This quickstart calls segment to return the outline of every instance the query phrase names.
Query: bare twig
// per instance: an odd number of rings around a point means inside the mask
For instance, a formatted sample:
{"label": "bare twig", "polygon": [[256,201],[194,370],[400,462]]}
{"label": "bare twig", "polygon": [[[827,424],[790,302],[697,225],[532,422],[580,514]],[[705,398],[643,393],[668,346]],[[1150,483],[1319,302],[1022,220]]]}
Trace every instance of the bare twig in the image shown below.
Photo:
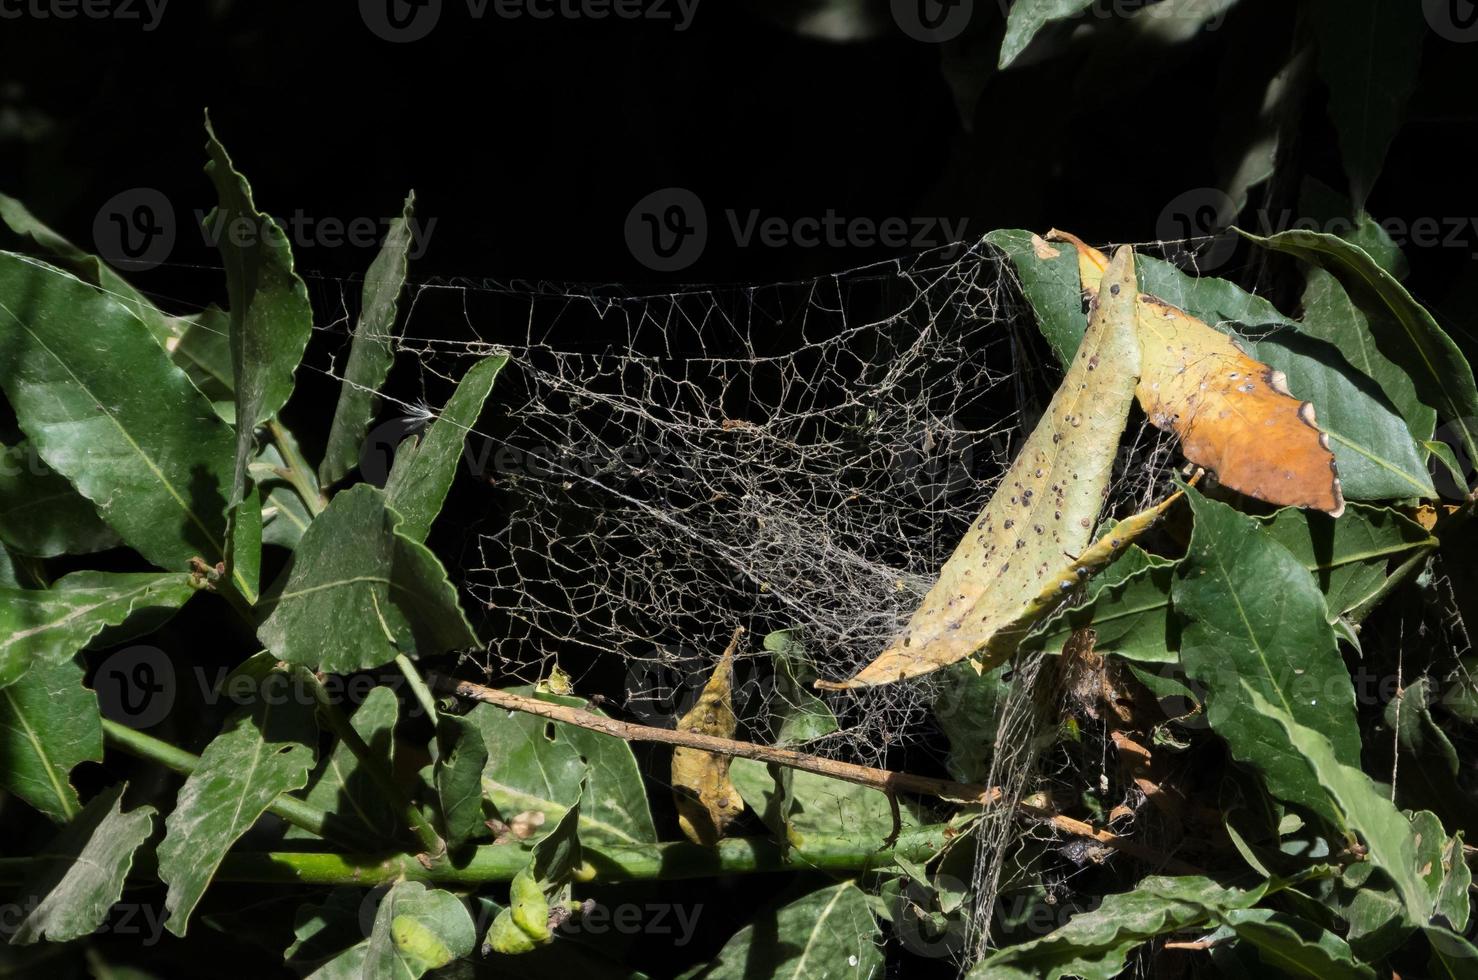
{"label": "bare twig", "polygon": [[[631,742],[652,742],[687,747],[727,756],[762,761],[838,779],[893,795],[900,792],[930,796],[955,802],[986,806],[1002,801],[1002,789],[863,766],[792,750],[689,732],[630,723],[578,709],[432,673],[426,679],[434,690],[602,733]],[[1022,804],[1018,809],[1024,816],[1043,821],[1066,835],[1084,837],[1157,866],[1183,873],[1198,873],[1198,869],[1153,852],[1115,834],[1048,809]]]}

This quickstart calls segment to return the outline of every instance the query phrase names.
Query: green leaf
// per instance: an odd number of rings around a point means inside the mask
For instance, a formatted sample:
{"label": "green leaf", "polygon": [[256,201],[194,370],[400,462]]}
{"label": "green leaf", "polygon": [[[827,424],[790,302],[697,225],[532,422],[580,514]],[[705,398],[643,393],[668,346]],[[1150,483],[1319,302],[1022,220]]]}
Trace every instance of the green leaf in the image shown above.
{"label": "green leaf", "polygon": [[166,348],[179,337],[178,324],[157,308],[136,289],[99,258],[84,251],[37,219],[17,200],[0,193],[0,220],[18,235],[24,236],[52,257],[53,263],[112,296],[125,307],[129,315],[145,328],[160,346]]}
{"label": "green leaf", "polygon": [[1244,344],[1250,355],[1286,375],[1291,392],[1315,405],[1319,427],[1328,434],[1345,497],[1350,500],[1431,499],[1437,495],[1424,459],[1402,415],[1392,408],[1375,382],[1356,371],[1334,346],[1314,338],[1286,332]]}
{"label": "green leaf", "polygon": [[385,381],[393,361],[392,343],[395,333],[398,300],[406,280],[409,252],[414,240],[410,226],[416,196],[412,192],[405,200],[402,216],[392,222],[380,251],[368,270],[362,291],[361,311],[352,335],[339,396],[324,456],[318,471],[319,482],[325,486],[334,484],[357,466],[370,419],[374,412],[376,393]]}
{"label": "green leaf", "polygon": [[380,667],[402,653],[428,657],[477,642],[457,602],[456,592],[439,562],[426,547],[398,531],[399,516],[387,507],[383,492],[361,484],[336,495],[303,536],[285,573],[259,607],[269,614],[259,627],[258,638],[282,660],[339,674]]}
{"label": "green leaf", "polygon": [[1023,53],[1030,43],[1048,24],[1075,16],[1092,5],[1093,0],[1015,0],[1010,8],[997,66],[1003,69],[1009,66]]}
{"label": "green leaf", "polygon": [[1131,891],[1105,896],[1097,909],[1074,916],[1067,924],[1039,939],[997,950],[977,963],[967,975],[968,980],[1055,980],[1068,976],[1091,980],[1103,980],[1120,975],[1133,949],[1156,937],[1206,923],[1211,917],[1254,904],[1261,898],[1265,885],[1247,891],[1223,886],[1204,876],[1162,877],[1145,877]]}
{"label": "green leaf", "polygon": [[179,333],[178,340],[165,348],[171,352],[171,358],[191,379],[198,389],[216,404],[218,414],[231,425],[235,422],[234,386],[230,349],[230,318],[228,313],[213,305],[195,315],[177,319]]}
{"label": "green leaf", "polygon": [[1473,876],[1466,862],[1462,832],[1448,837],[1436,813],[1420,811],[1410,815],[1416,850],[1416,868],[1427,888],[1432,914],[1439,916],[1456,931],[1466,930],[1471,911],[1469,893]]}
{"label": "green leaf", "polygon": [[428,888],[418,882],[401,881],[389,891],[378,908],[364,958],[364,977],[404,978],[412,980],[461,958],[471,956],[477,941],[475,924],[462,901],[450,892]]}
{"label": "green leaf", "polygon": [[213,564],[225,556],[224,491],[230,479],[230,434],[203,397],[119,301],[57,269],[20,256],[0,252],[0,384],[17,414],[18,423],[47,464],[71,482],[128,544],[157,566],[182,572],[196,555]]}
{"label": "green leaf", "polygon": [[312,313],[306,287],[295,272],[288,236],[273,218],[257,210],[249,183],[234,167],[224,147],[219,142],[207,116],[207,172],[216,187],[219,203],[206,222],[206,230],[220,251],[226,271],[229,301],[229,340],[236,411],[236,445],[234,474],[227,503],[235,505],[245,493],[246,471],[253,454],[255,427],[272,418],[292,394],[295,372],[312,331]]}
{"label": "green leaf", "polygon": [[[488,764],[483,773],[483,790],[505,821],[526,810],[545,813],[547,827],[557,822],[581,796],[582,778],[586,787],[578,832],[591,843],[624,844],[654,843],[657,839],[646,794],[630,745],[620,738],[480,703],[465,716],[480,727],[488,751]],[[582,700],[535,692],[528,688],[516,688],[512,691],[557,704],[583,707]]]}
{"label": "green leaf", "polygon": [[[1401,900],[1405,917],[1411,925],[1425,925],[1430,915],[1429,891],[1416,866],[1416,839],[1411,825],[1367,775],[1358,768],[1342,763],[1330,741],[1321,733],[1298,722],[1284,707],[1266,700],[1256,688],[1244,681],[1244,693],[1251,711],[1276,723],[1285,733],[1284,753],[1299,759],[1313,777],[1298,789],[1301,796],[1311,787],[1324,795],[1326,801],[1315,809],[1336,814],[1335,826],[1357,833],[1368,851],[1367,860],[1390,880]],[[1292,802],[1301,802],[1274,789],[1274,794]]]}
{"label": "green leaf", "polygon": [[753,922],[733,935],[710,963],[684,975],[684,980],[747,980],[758,977],[824,978],[868,978],[882,975],[884,967],[879,930],[863,893],[849,881],[811,893],[780,908],[760,911]]}
{"label": "green leaf", "polygon": [[476,423],[496,376],[507,362],[507,355],[496,355],[481,360],[466,373],[452,396],[420,442],[408,441],[399,448],[384,491],[389,504],[404,516],[403,533],[418,541],[424,541],[443,503],[462,455],[467,434]]}
{"label": "green leaf", "polygon": [[15,927],[9,941],[24,946],[44,938],[57,944],[90,935],[103,922],[113,904],[119,900],[137,848],[151,835],[155,810],[149,806],[140,806],[124,815],[121,801],[128,784],[122,783],[98,795],[37,857],[41,862],[19,891],[26,914]]}
{"label": "green leaf", "polygon": [[1424,402],[1417,389],[1417,379],[1383,352],[1376,341],[1379,336],[1391,336],[1401,327],[1385,309],[1365,310],[1355,304],[1338,278],[1322,267],[1310,267],[1307,271],[1305,288],[1301,302],[1304,310],[1303,331],[1336,346],[1352,365],[1375,382],[1404,420],[1414,439],[1425,441],[1430,440],[1436,425],[1437,411]]}
{"label": "green leaf", "polygon": [[1416,84],[1427,27],[1419,3],[1391,3],[1386,0],[1312,0],[1309,14],[1319,45],[1319,70],[1329,90],[1329,111],[1338,136],[1354,203],[1362,208],[1379,175],[1389,147],[1401,125],[1405,106]]}
{"label": "green leaf", "polygon": [[1424,930],[1432,951],[1429,967],[1430,976],[1442,980],[1468,980],[1473,974],[1474,967],[1478,962],[1478,948],[1461,934],[1439,926],[1429,926]]}
{"label": "green leaf", "polygon": [[1172,590],[1174,609],[1185,621],[1181,638],[1181,660],[1187,674],[1205,687],[1208,723],[1228,744],[1234,757],[1261,770],[1273,795],[1310,807],[1340,825],[1325,795],[1308,779],[1307,763],[1289,752],[1280,718],[1249,710],[1244,691],[1253,690],[1279,706],[1284,717],[1313,728],[1331,741],[1337,759],[1358,766],[1361,741],[1355,718],[1353,686],[1337,648],[1326,604],[1311,575],[1292,554],[1254,520],[1189,488],[1186,493],[1196,519],[1192,539]]}
{"label": "green leaf", "polygon": [[[1410,269],[1401,248],[1380,223],[1338,191],[1319,180],[1306,176],[1302,182],[1298,202],[1298,211],[1309,223],[1304,226],[1322,228],[1362,248],[1383,268],[1399,279],[1405,279]],[[1293,227],[1292,212],[1285,212],[1283,220],[1274,227],[1282,228]]]}
{"label": "green leaf", "polygon": [[443,711],[438,714],[436,732],[438,755],[435,766],[435,781],[445,835],[450,846],[455,847],[486,834],[487,828],[483,808],[482,776],[489,759],[488,749],[478,725],[467,718]]}
{"label": "green leaf", "polygon": [[[1379,265],[1358,246],[1331,235],[1296,229],[1265,238],[1243,232],[1249,239],[1266,248],[1289,253],[1336,274],[1362,309],[1385,309],[1392,315],[1389,320],[1374,317],[1369,323],[1375,345],[1382,355],[1410,376],[1421,404],[1436,410],[1438,417],[1454,423],[1471,457],[1478,458],[1478,394],[1473,371],[1455,343],[1397,279]],[[1394,404],[1400,405],[1398,394],[1386,389]],[[1350,344],[1335,342],[1342,349],[1349,350]]]}
{"label": "green leaf", "polygon": [[1303,567],[1312,572],[1325,601],[1331,620],[1350,613],[1375,595],[1387,581],[1387,569],[1393,560],[1438,543],[1422,527],[1393,510],[1353,503],[1338,521],[1321,513],[1284,508],[1263,522],[1268,534],[1291,553]]}
{"label": "green leaf", "polygon": [[464,904],[454,894],[411,881],[400,881],[387,891],[378,903],[368,938],[362,938],[361,909],[363,902],[358,892],[346,889],[332,893],[322,904],[301,906],[296,915],[295,939],[284,955],[298,969],[314,968],[309,980],[412,980],[472,954],[476,944],[476,927]]}
{"label": "green leaf", "polygon": [[308,707],[289,699],[283,704],[259,703],[232,716],[224,730],[207,745],[197,765],[180,790],[174,810],[167,816],[165,837],[158,847],[158,874],[167,885],[166,908],[171,912],[165,927],[177,936],[185,936],[189,917],[230,847],[248,830],[279,795],[304,787],[314,759],[315,736]]}
{"label": "green leaf", "polygon": [[1112,653],[1140,663],[1172,663],[1177,661],[1176,650],[1168,634],[1169,599],[1177,562],[1148,554],[1132,544],[1122,555],[1089,583],[1088,592],[1083,601],[1058,613],[1042,625],[1026,644],[1030,648],[1059,653],[1070,635],[1078,629],[1092,626],[1096,633],[1095,648],[1100,653]]}
{"label": "green leaf", "polygon": [[249,481],[249,488],[242,501],[233,510],[233,519],[230,526],[231,548],[228,560],[228,566],[232,580],[240,582],[252,597],[260,593],[261,564],[263,540],[263,512],[260,489]]}
{"label": "green leaf", "polygon": [[1190,276],[1173,264],[1147,256],[1138,258],[1139,281],[1143,291],[1152,294],[1213,326],[1231,322],[1254,327],[1286,327],[1297,328],[1297,324],[1285,317],[1270,301],[1246,291],[1224,278]]}
{"label": "green leaf", "polygon": [[768,633],[763,640],[763,649],[770,653],[775,669],[775,691],[767,709],[775,745],[790,746],[806,743],[836,732],[839,727],[834,714],[824,701],[812,692],[809,683],[815,679],[815,672],[808,661],[804,646],[796,630],[785,630]]}
{"label": "green leaf", "polygon": [[[804,771],[791,771],[788,785],[788,801],[782,801],[775,779],[766,763],[736,758],[731,764],[730,779],[750,808],[763,818],[778,839],[800,846],[810,837],[845,837],[883,842],[893,830],[892,809],[887,796],[875,789]],[[899,799],[901,828],[905,832],[923,826],[912,804]]]}
{"label": "green leaf", "polygon": [[65,554],[87,554],[115,547],[122,543],[116,533],[102,521],[92,503],[78,493],[68,481],[43,464],[25,442],[12,446],[0,447],[0,540],[22,554],[40,557],[53,557]]}
{"label": "green leaf", "polygon": [[1263,964],[1279,971],[1278,976],[1307,977],[1313,980],[1374,980],[1375,972],[1368,966],[1358,962],[1347,943],[1333,933],[1315,924],[1284,913],[1266,909],[1241,909],[1228,912],[1221,919],[1239,938],[1256,946]]}
{"label": "green leaf", "polygon": [[1010,684],[1004,678],[1008,671],[1004,667],[977,673],[970,664],[959,664],[946,669],[939,693],[931,707],[932,715],[949,742],[948,768],[952,777],[963,782],[982,782],[987,779],[994,750],[1000,708],[1010,691]]}
{"label": "green leaf", "polygon": [[1087,327],[1088,319],[1084,311],[1076,250],[1070,246],[1048,243],[1032,232],[1012,229],[994,231],[986,236],[986,241],[1002,251],[1014,266],[1024,294],[1033,309],[1039,329],[1064,368],[1071,364]]}
{"label": "green leaf", "polygon": [[[350,748],[340,740],[314,772],[304,797],[309,804],[331,814],[330,829],[343,828],[352,839],[395,841],[400,837],[400,818],[381,790]],[[395,753],[394,729],[398,714],[398,700],[390,688],[377,686],[370,691],[350,718],[350,724],[388,771],[392,770]],[[289,839],[317,839],[316,835],[296,827],[289,827],[284,836]]]}
{"label": "green leaf", "polygon": [[80,811],[80,802],[68,776],[77,763],[103,760],[102,725],[96,695],[83,685],[84,670],[79,658],[69,656],[57,661],[38,661],[18,681],[0,690],[0,760],[0,785],[57,822],[72,820]]}
{"label": "green leaf", "polygon": [[17,589],[0,587],[0,688],[16,680],[32,662],[59,663],[66,661],[107,627],[122,625],[132,616],[150,610],[174,610],[195,594],[187,574],[77,572],[60,578],[50,589]]}

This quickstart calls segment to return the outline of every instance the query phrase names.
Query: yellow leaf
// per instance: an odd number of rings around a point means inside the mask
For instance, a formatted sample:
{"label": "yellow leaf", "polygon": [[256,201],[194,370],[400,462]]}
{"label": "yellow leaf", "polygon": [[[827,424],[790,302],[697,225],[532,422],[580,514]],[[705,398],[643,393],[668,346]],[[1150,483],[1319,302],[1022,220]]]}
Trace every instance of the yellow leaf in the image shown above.
{"label": "yellow leaf", "polygon": [[[671,778],[681,830],[696,843],[710,846],[723,837],[725,829],[744,809],[742,798],[729,779],[731,757],[682,746],[673,749]],[[677,729],[731,739],[738,728],[731,697],[732,661],[742,633],[740,628],[735,634],[693,708],[678,721]]]}
{"label": "yellow leaf", "polygon": [[1134,298],[1137,292],[1132,249],[1121,248],[1104,275],[1111,284],[1109,294],[1095,305],[1084,339],[1045,415],[1027,440],[994,495],[943,568],[937,582],[901,634],[871,663],[848,682],[817,682],[818,687],[834,689],[874,686],[922,675],[973,656],[987,669],[1008,657],[1032,623],[1047,613],[1087,570],[1075,561],[1086,554],[1109,484],[1114,456],[1125,426],[1139,374],[1139,350],[1134,333]]}

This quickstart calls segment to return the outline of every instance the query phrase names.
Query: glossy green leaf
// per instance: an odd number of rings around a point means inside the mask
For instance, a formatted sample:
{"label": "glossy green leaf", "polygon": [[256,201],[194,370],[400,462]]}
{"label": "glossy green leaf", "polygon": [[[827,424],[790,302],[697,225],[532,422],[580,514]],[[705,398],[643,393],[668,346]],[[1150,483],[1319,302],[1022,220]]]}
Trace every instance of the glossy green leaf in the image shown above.
{"label": "glossy green leaf", "polygon": [[50,256],[53,264],[66,270],[88,284],[95,286],[109,294],[126,308],[130,316],[143,326],[161,347],[167,347],[180,337],[179,324],[161,311],[120,275],[99,258],[84,251],[40,221],[20,202],[0,193],[0,220],[14,232],[28,239]]}
{"label": "glossy green leaf", "polygon": [[103,922],[113,904],[119,900],[137,848],[151,835],[156,810],[149,806],[140,806],[125,814],[121,807],[126,782],[101,793],[36,856],[41,862],[20,889],[20,902],[26,913],[18,924],[7,923],[11,943],[25,945],[44,938],[55,943],[67,942],[91,934]]}
{"label": "glossy green leaf", "polygon": [[438,755],[435,766],[435,782],[442,818],[443,831],[449,845],[455,847],[486,834],[488,829],[483,809],[482,777],[489,760],[488,749],[478,724],[464,717],[443,710],[437,717],[436,732]]}
{"label": "glossy green leaf", "polygon": [[129,545],[159,567],[183,572],[197,555],[212,564],[223,558],[225,537],[224,494],[230,481],[230,433],[204,398],[120,302],[62,271],[21,256],[0,252],[0,385],[17,413],[18,421],[46,464],[70,481]]}
{"label": "glossy green leaf", "polygon": [[1353,503],[1338,521],[1324,514],[1285,508],[1263,522],[1268,534],[1295,556],[1299,563],[1313,573],[1332,619],[1349,613],[1374,596],[1385,583],[1390,562],[1410,555],[1417,549],[1436,545],[1435,539],[1413,521],[1392,510]]}
{"label": "glossy green leaf", "polygon": [[1223,886],[1206,877],[1190,875],[1178,877],[1146,877],[1130,891],[1105,896],[1097,909],[1075,915],[1068,923],[1044,937],[993,952],[977,963],[966,976],[971,980],[1056,980],[1063,977],[1078,977],[1084,980],[1107,980],[1120,974],[1134,949],[1155,938],[1208,922],[1213,916],[1251,906],[1261,898],[1263,886],[1247,891]]}
{"label": "glossy green leaf", "polygon": [[312,331],[312,311],[305,286],[294,270],[291,247],[287,235],[273,218],[257,210],[250,187],[244,176],[237,171],[206,118],[208,173],[217,190],[218,206],[206,220],[206,230],[221,253],[226,272],[229,301],[229,340],[236,411],[235,468],[227,503],[235,505],[245,493],[246,470],[254,452],[254,427],[272,418],[292,394],[295,372]]}
{"label": "glossy green leaf", "polygon": [[32,662],[60,663],[70,658],[107,627],[124,624],[131,616],[153,610],[174,610],[195,594],[187,574],[76,572],[59,579],[50,589],[15,589],[0,587],[0,688],[17,679]]}
{"label": "glossy green leaf", "polygon": [[1192,539],[1173,586],[1172,599],[1177,615],[1183,618],[1181,658],[1186,673],[1206,689],[1207,719],[1238,760],[1259,768],[1274,796],[1310,807],[1338,825],[1339,819],[1325,794],[1308,778],[1307,763],[1289,752],[1281,720],[1249,709],[1244,693],[1251,688],[1280,706],[1286,717],[1322,733],[1334,746],[1335,757],[1350,766],[1359,764],[1360,736],[1355,719],[1353,687],[1335,641],[1325,601],[1308,569],[1254,520],[1191,489],[1186,493],[1196,519]]}
{"label": "glossy green leaf", "polygon": [[165,905],[170,914],[165,927],[178,936],[185,935],[189,918],[229,848],[245,834],[279,795],[305,787],[314,759],[316,738],[309,707],[289,699],[278,705],[262,702],[233,715],[223,731],[206,746],[196,767],[180,789],[174,808],[165,821],[166,834],[158,849],[158,875],[168,886]]}
{"label": "glossy green leaf", "polygon": [[999,230],[987,234],[986,241],[1002,251],[1013,265],[1024,294],[1034,312],[1039,329],[1063,367],[1070,365],[1087,328],[1088,319],[1083,307],[1082,292],[1076,251],[1070,246],[1045,242],[1036,234],[1022,230]]}
{"label": "glossy green leaf", "polygon": [[1148,554],[1136,546],[1130,546],[1125,553],[1091,581],[1083,601],[1060,612],[1042,625],[1026,644],[1028,648],[1059,652],[1070,635],[1077,629],[1091,627],[1096,632],[1095,649],[1102,653],[1113,653],[1130,660],[1145,663],[1174,663],[1177,659],[1177,652],[1168,633],[1169,598],[1177,562]]}
{"label": "glossy green leaf", "polygon": [[1317,925],[1287,914],[1267,909],[1240,909],[1228,912],[1221,920],[1241,939],[1256,946],[1263,965],[1278,970],[1278,975],[1292,978],[1305,977],[1311,980],[1374,980],[1376,974],[1369,966],[1358,962],[1347,943],[1335,934]]}
{"label": "glossy green leaf", "polygon": [[1014,0],[1009,11],[1006,28],[998,60],[998,67],[1006,68],[1016,60],[1043,29],[1051,23],[1073,17],[1092,5],[1093,0]]}
{"label": "glossy green leaf", "polygon": [[18,681],[0,690],[0,760],[0,786],[59,823],[73,819],[82,807],[68,777],[75,765],[85,761],[101,761],[103,751],[101,718],[95,692],[83,686],[84,670],[79,657],[68,656],[56,661],[38,660]]}
{"label": "glossy green leaf", "polygon": [[[1268,237],[1246,236],[1263,247],[1289,253],[1334,273],[1362,309],[1388,310],[1390,317],[1374,317],[1368,323],[1376,349],[1411,378],[1419,401],[1436,411],[1438,418],[1452,423],[1471,456],[1478,459],[1478,391],[1472,369],[1457,346],[1426,309],[1417,302],[1399,281],[1357,246],[1330,234],[1295,230]],[[1399,393],[1386,389],[1388,397],[1399,407]],[[1334,342],[1344,351],[1355,345],[1342,340]]]}
{"label": "glossy green leaf", "polygon": [[710,963],[684,975],[685,980],[743,980],[758,977],[823,978],[827,980],[864,979],[881,976],[885,965],[880,947],[881,936],[863,893],[849,881],[811,893],[777,909],[760,910],[752,923],[733,935]]}
{"label": "glossy green leaf", "polygon": [[53,557],[65,554],[88,554],[118,546],[121,542],[117,534],[102,521],[92,503],[78,493],[67,480],[45,466],[26,443],[0,447],[0,541],[22,554],[40,557]]}
{"label": "glossy green leaf", "polygon": [[304,535],[279,583],[259,606],[267,613],[257,636],[282,660],[335,673],[348,673],[384,665],[402,653],[428,657],[477,642],[439,562],[427,548],[398,531],[399,516],[387,507],[383,493],[371,486],[361,485],[337,494]]}
{"label": "glossy green leaf", "polygon": [[1248,292],[1236,284],[1221,278],[1189,275],[1171,263],[1149,257],[1142,257],[1136,262],[1142,291],[1152,294],[1213,326],[1235,323],[1251,327],[1281,327],[1296,328],[1297,324],[1282,314],[1271,302],[1260,296]]}
{"label": "glossy green leaf", "polygon": [[[384,793],[348,746],[337,740],[332,750],[313,773],[304,797],[309,804],[331,814],[331,829],[341,828],[355,839],[394,841],[400,836],[400,819]],[[369,691],[350,718],[350,724],[388,771],[392,770],[395,756],[394,728],[397,720],[399,703],[391,688],[378,686]],[[285,836],[289,839],[316,839],[315,835],[296,827],[288,827]]]}
{"label": "glossy green leaf", "polygon": [[1285,374],[1290,390],[1316,407],[1318,426],[1328,434],[1346,500],[1430,499],[1437,496],[1425,460],[1402,415],[1393,408],[1375,382],[1356,371],[1335,347],[1317,339],[1287,332],[1244,344],[1250,355]]}
{"label": "glossy green leaf", "polygon": [[1416,85],[1423,44],[1429,31],[1419,3],[1391,3],[1386,0],[1313,0],[1309,7],[1310,21],[1318,42],[1320,72],[1329,90],[1329,110],[1339,141],[1354,203],[1362,208],[1379,175],[1389,147],[1401,125],[1406,104]]}
{"label": "glossy green leaf", "polygon": [[343,366],[341,388],[325,452],[318,471],[319,482],[325,486],[336,483],[358,465],[367,429],[374,412],[377,391],[383,385],[393,361],[392,343],[395,333],[399,298],[407,276],[408,254],[414,241],[410,226],[415,198],[413,192],[405,200],[402,215],[391,223],[381,248],[366,275],[361,298],[361,311],[353,331],[347,361]]}
{"label": "glossy green leaf", "polygon": [[470,368],[437,418],[419,441],[408,441],[399,448],[384,491],[389,504],[404,517],[402,532],[417,541],[424,541],[436,516],[440,511],[463,453],[467,435],[475,424],[496,377],[508,360],[507,355],[495,355],[482,360]]}
{"label": "glossy green leaf", "polygon": [[[582,778],[586,787],[579,828],[580,836],[591,843],[631,844],[657,841],[646,792],[629,745],[619,738],[480,703],[465,716],[480,726],[487,747],[488,763],[483,775],[483,790],[505,821],[525,811],[544,812],[546,829],[552,827],[581,796]],[[513,691],[557,704],[584,707],[583,701],[514,687]]]}
{"label": "glossy green leaf", "polygon": [[[1395,887],[1408,923],[1415,925],[1426,924],[1430,914],[1429,892],[1416,866],[1416,842],[1413,827],[1375,783],[1357,767],[1344,764],[1327,738],[1321,733],[1298,722],[1284,706],[1268,701],[1252,684],[1242,682],[1249,710],[1277,724],[1285,732],[1284,753],[1300,760],[1313,777],[1298,787],[1298,796],[1306,796],[1308,787],[1313,787],[1326,798],[1316,811],[1336,814],[1335,825],[1356,832],[1368,851],[1367,860],[1386,875]],[[1299,802],[1271,785],[1270,789],[1282,799]]]}

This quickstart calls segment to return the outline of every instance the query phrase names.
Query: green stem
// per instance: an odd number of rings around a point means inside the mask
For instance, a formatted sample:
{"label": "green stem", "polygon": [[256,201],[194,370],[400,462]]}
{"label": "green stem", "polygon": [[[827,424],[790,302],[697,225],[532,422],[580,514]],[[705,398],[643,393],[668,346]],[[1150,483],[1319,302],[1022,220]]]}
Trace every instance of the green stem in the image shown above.
{"label": "green stem", "polygon": [[326,506],[326,502],[313,472],[299,451],[296,441],[291,433],[274,417],[268,423],[269,431],[286,467],[284,474],[297,492],[312,516],[322,513]]}
{"label": "green stem", "polygon": [[[173,771],[187,776],[195,771],[200,761],[200,757],[153,737],[108,719],[103,719],[102,723],[105,739],[110,746],[139,758],[158,763]],[[350,838],[329,829],[330,815],[296,798],[284,794],[277,797],[266,809],[288,823],[321,837],[338,840],[355,847],[365,847],[369,842]]]}
{"label": "green stem", "polygon": [[438,715],[434,696],[414,665],[405,654],[398,654],[395,663],[406,679],[411,690],[432,724],[435,725]]}
{"label": "green stem", "polygon": [[419,841],[426,856],[434,862],[444,859],[447,845],[425,816],[404,794],[394,780],[384,760],[373,751],[353,727],[315,674],[304,668],[295,668],[312,692],[320,712],[331,729],[350,750],[395,810],[403,814],[407,826]]}
{"label": "green stem", "polygon": [[[676,880],[723,875],[807,871],[852,874],[893,868],[899,858],[920,864],[938,853],[950,841],[949,828],[941,824],[906,833],[892,849],[880,849],[876,840],[841,837],[811,837],[802,845],[784,847],[769,838],[732,838],[710,848],[686,842],[628,845],[582,845],[583,858],[595,871],[592,883],[646,880]],[[233,853],[226,855],[214,880],[244,883],[373,886],[403,879],[466,886],[509,881],[528,864],[528,850],[514,845],[486,845],[476,848],[467,860],[423,866],[414,856],[400,855],[386,859],[373,856],[302,852]],[[24,881],[39,859],[0,858],[0,883]],[[136,864],[136,874],[153,874],[153,865],[141,859]]]}

